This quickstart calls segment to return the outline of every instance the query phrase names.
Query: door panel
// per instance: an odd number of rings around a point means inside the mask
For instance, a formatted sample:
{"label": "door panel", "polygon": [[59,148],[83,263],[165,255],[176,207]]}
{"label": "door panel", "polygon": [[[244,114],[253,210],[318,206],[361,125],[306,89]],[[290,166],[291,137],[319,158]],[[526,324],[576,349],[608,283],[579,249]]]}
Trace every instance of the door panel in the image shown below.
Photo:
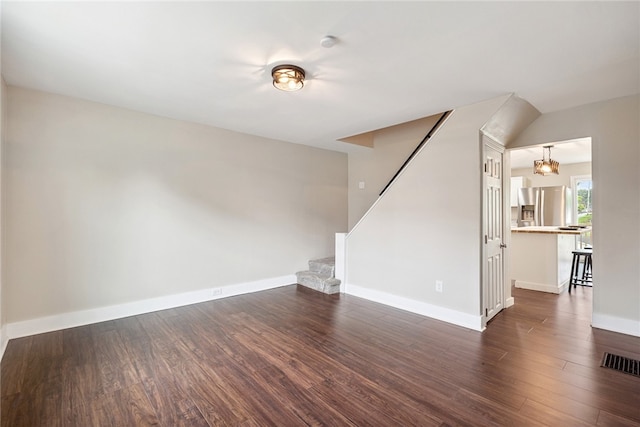
{"label": "door panel", "polygon": [[484,210],[483,214],[484,242],[485,246],[483,267],[484,271],[483,278],[483,312],[486,322],[504,308],[504,268],[503,245],[503,197],[502,186],[503,164],[503,152],[489,144],[485,143],[484,148],[484,168],[485,172],[484,187]]}

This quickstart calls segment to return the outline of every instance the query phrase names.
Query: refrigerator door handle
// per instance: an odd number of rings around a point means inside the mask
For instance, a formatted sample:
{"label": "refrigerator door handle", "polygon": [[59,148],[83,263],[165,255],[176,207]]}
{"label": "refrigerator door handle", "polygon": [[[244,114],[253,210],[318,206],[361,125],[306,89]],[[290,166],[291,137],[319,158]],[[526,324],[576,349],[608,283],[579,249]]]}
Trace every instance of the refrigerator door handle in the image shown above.
{"label": "refrigerator door handle", "polygon": [[540,226],[545,225],[544,216],[544,207],[545,193],[544,189],[541,188],[539,191],[539,204],[537,212],[539,217],[536,225]]}

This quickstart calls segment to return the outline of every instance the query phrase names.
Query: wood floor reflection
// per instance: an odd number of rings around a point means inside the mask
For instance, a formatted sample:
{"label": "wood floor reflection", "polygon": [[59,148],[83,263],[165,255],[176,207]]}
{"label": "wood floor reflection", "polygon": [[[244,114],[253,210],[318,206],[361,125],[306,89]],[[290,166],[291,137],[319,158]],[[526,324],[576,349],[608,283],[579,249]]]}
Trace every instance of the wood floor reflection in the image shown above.
{"label": "wood floor reflection", "polygon": [[342,425],[365,426],[505,426],[640,425],[640,378],[599,367],[604,351],[640,359],[640,339],[590,328],[591,288],[580,288],[571,294],[557,295],[514,289],[516,305],[500,313],[483,334],[346,295],[324,295],[296,285],[9,341],[1,366],[1,425],[6,427],[33,426],[267,426]]}

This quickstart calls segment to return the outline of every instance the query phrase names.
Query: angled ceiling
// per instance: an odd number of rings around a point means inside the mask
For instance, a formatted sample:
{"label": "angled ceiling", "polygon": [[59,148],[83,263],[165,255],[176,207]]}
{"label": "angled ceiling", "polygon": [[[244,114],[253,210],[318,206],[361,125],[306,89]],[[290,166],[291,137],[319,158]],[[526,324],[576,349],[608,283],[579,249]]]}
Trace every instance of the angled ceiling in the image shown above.
{"label": "angled ceiling", "polygon": [[[419,118],[514,91],[543,113],[640,92],[640,2],[186,2],[22,2],[2,1],[2,74],[9,85],[26,87],[285,141],[345,151],[351,146],[338,139]],[[306,86],[296,94],[278,91],[271,86],[270,69],[287,61],[305,68],[308,78]],[[320,46],[320,38],[329,34],[338,38],[338,44],[328,49]]]}

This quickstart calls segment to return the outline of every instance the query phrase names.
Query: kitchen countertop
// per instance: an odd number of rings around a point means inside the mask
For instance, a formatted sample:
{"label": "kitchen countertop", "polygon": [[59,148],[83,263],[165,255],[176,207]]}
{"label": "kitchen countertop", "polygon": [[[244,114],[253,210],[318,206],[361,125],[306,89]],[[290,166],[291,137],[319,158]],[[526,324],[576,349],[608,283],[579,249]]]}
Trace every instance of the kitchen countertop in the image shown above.
{"label": "kitchen countertop", "polygon": [[587,232],[591,232],[591,227],[581,228],[574,230],[562,230],[557,226],[528,226],[526,227],[517,227],[511,228],[511,233],[532,233],[555,234],[559,234],[580,235]]}

